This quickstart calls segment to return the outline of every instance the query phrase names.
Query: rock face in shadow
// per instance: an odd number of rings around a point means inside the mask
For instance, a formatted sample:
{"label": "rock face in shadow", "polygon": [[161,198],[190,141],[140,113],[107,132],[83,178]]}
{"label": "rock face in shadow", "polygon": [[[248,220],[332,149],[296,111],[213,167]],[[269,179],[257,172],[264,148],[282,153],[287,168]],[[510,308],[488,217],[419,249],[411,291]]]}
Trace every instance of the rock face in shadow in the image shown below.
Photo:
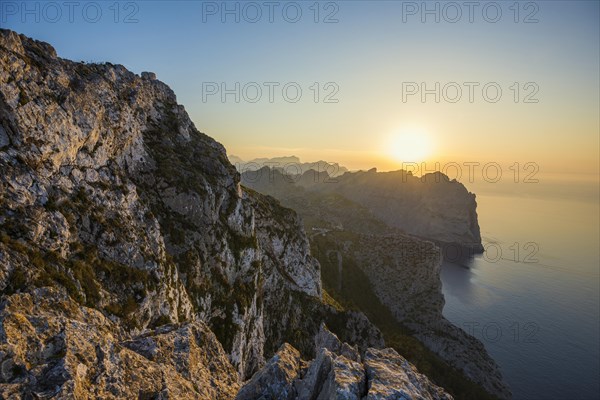
{"label": "rock face in shadow", "polygon": [[406,171],[378,172],[374,169],[369,171],[347,172],[339,176],[331,177],[325,172],[310,170],[300,175],[291,175],[279,170],[265,167],[257,171],[247,171],[242,174],[242,183],[262,193],[271,195],[283,201],[293,196],[311,197],[336,194],[368,211],[371,215],[393,228],[399,229],[405,233],[434,241],[439,244],[459,247],[466,257],[470,252],[482,252],[480,229],[477,217],[475,195],[467,190],[465,186],[441,173],[432,173],[417,177]]}
{"label": "rock face in shadow", "polygon": [[326,185],[319,185],[318,190],[334,191],[363,206],[389,225],[402,230],[409,234],[446,244],[454,244],[478,251],[482,251],[480,230],[477,219],[475,195],[469,192],[461,183],[449,180],[447,176],[440,173],[427,174],[422,177],[413,176],[405,171],[383,172],[371,171],[367,172],[347,173],[336,179],[337,182]]}
{"label": "rock face in shadow", "polygon": [[307,364],[299,360],[299,353],[289,345],[284,345],[268,363],[266,367],[245,384],[237,395],[236,400],[278,399],[305,399],[310,400],[341,399],[350,400],[373,399],[390,400],[405,399],[449,400],[453,398],[442,389],[433,384],[412,365],[391,348],[381,350],[369,348],[362,355],[354,348],[342,342],[323,325],[315,338],[317,357]]}
{"label": "rock face in shadow", "polygon": [[347,258],[342,257],[342,267],[345,259],[352,259],[367,276],[374,292],[383,305],[387,307],[398,322],[411,329],[417,339],[450,365],[461,371],[471,380],[478,383],[487,391],[501,398],[511,398],[511,392],[503,380],[499,367],[489,355],[481,342],[445,319],[442,314],[444,303],[440,273],[442,258],[441,250],[432,243],[401,235],[359,235],[357,240],[351,244],[346,252]]}
{"label": "rock face in shadow", "polygon": [[266,166],[277,169],[281,171],[285,171],[290,169],[298,173],[311,170],[328,171],[331,176],[337,176],[349,172],[347,168],[338,164],[322,160],[314,162],[301,162],[299,158],[295,156],[289,156],[270,158],[257,158],[247,161],[244,160],[234,155],[229,154],[228,157],[231,163],[241,172],[252,171],[256,171]]}

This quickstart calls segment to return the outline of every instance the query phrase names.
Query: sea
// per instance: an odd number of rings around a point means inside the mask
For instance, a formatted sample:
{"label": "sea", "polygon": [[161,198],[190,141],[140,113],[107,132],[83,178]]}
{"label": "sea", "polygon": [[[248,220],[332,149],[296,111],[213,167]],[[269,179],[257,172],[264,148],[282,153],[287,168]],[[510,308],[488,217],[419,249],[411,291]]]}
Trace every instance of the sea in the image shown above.
{"label": "sea", "polygon": [[477,211],[485,252],[465,261],[443,263],[441,276],[446,304],[443,311],[446,318],[483,342],[489,353],[497,362],[516,399],[600,399],[600,244],[599,185],[597,176],[570,176],[556,175],[541,179],[536,183],[473,184],[465,183],[466,188],[477,194]]}

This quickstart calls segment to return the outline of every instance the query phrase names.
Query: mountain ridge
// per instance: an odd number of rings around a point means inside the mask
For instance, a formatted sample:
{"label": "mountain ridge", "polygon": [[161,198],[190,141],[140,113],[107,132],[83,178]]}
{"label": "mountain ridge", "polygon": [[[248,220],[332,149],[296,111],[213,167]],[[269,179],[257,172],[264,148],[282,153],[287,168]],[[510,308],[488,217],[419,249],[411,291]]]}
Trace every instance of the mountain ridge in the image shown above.
{"label": "mountain ridge", "polygon": [[338,163],[321,160],[313,162],[301,162],[299,157],[293,155],[289,156],[256,158],[246,161],[234,155],[227,155],[230,161],[240,173],[259,170],[265,167],[273,168],[288,174],[290,173],[294,174],[305,173],[311,170],[326,171],[333,176],[338,176],[350,171],[346,167],[342,166]]}
{"label": "mountain ridge", "polygon": [[471,193],[460,183],[439,172],[417,177],[404,170],[385,172],[379,172],[374,168],[368,171],[349,172],[336,176],[330,176],[326,171],[308,170],[298,174],[283,171],[279,169],[265,166],[255,171],[246,171],[242,173],[242,184],[280,199],[286,197],[289,192],[297,195],[303,190],[306,195],[336,193],[365,208],[375,217],[390,226],[411,235],[433,241],[444,247],[452,247],[464,257],[483,251],[480,230],[477,218],[475,194]]}

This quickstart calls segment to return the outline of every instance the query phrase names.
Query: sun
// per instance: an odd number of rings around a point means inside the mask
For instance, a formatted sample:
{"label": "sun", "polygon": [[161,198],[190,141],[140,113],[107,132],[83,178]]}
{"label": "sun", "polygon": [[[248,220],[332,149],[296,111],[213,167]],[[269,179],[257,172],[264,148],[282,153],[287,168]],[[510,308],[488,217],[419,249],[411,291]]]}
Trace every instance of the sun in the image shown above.
{"label": "sun", "polygon": [[433,145],[429,136],[425,131],[416,129],[404,129],[406,130],[401,130],[392,136],[389,147],[390,155],[398,161],[407,162],[422,162],[432,154]]}

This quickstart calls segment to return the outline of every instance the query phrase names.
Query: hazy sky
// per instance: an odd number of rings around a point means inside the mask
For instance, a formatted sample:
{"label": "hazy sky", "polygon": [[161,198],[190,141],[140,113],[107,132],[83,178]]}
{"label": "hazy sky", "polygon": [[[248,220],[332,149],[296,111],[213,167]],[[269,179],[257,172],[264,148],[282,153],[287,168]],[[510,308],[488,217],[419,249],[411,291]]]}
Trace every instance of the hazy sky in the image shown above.
{"label": "hazy sky", "polygon": [[[331,159],[353,168],[399,169],[403,160],[498,162],[504,164],[536,162],[542,172],[598,173],[599,137],[599,84],[599,1],[475,2],[412,2],[390,1],[284,2],[120,1],[79,2],[73,7],[64,2],[1,2],[0,25],[53,44],[62,58],[122,64],[135,72],[152,71],[174,89],[198,128],[224,144],[230,153],[246,159],[262,156],[298,155],[304,160]],[[432,92],[422,99],[422,84]],[[221,85],[230,90],[222,102]],[[293,102],[298,87],[303,91],[297,102]],[[493,102],[498,87],[503,91],[497,102]],[[463,97],[454,102],[460,88]],[[439,102],[435,102],[437,81]]]}

